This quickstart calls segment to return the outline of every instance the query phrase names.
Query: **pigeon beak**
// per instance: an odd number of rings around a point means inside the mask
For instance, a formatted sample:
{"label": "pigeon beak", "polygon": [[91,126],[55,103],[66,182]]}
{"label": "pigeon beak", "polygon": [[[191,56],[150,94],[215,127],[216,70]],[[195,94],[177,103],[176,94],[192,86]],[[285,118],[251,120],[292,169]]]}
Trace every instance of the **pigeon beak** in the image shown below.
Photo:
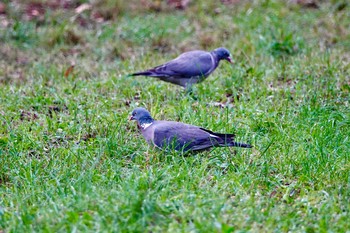
{"label": "pigeon beak", "polygon": [[230,56],[225,59],[232,64],[233,64],[232,58]]}
{"label": "pigeon beak", "polygon": [[133,116],[130,116],[129,119],[129,121],[134,120]]}

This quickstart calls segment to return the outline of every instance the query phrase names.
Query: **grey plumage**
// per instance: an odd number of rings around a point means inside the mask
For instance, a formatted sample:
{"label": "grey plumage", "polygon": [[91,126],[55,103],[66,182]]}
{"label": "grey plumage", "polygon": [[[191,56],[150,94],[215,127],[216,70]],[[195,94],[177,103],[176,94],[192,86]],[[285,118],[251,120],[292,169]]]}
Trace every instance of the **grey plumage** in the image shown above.
{"label": "grey plumage", "polygon": [[251,148],[251,145],[234,141],[235,135],[233,134],[225,134],[217,133],[192,125],[171,121],[158,121],[154,120],[146,109],[142,108],[137,108],[133,110],[130,120],[136,120],[139,129],[148,143],[162,149],[168,150],[173,149],[184,152],[193,151],[199,151],[208,149],[212,147],[219,147],[226,146],[230,147],[234,146],[236,147]]}
{"label": "grey plumage", "polygon": [[131,76],[147,76],[157,78],[161,80],[175,84],[187,88],[193,84],[203,81],[206,78],[216,69],[219,64],[220,60],[226,60],[232,63],[232,60],[230,56],[230,52],[225,48],[218,48],[210,52],[204,51],[199,50],[186,52],[180,55],[176,58],[162,65],[152,68],[148,70],[131,74]]}

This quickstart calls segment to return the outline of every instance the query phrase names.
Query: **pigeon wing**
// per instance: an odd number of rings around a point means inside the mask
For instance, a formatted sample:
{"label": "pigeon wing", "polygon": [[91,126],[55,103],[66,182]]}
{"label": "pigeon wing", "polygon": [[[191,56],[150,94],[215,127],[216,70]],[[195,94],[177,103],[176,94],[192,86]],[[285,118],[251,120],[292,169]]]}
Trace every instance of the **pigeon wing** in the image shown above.
{"label": "pigeon wing", "polygon": [[156,67],[150,70],[160,76],[164,76],[189,78],[197,76],[206,76],[210,74],[215,67],[215,62],[214,62],[211,54],[207,52],[201,51],[191,51],[181,55],[175,59],[168,62],[162,65]]}
{"label": "pigeon wing", "polygon": [[178,122],[172,122],[166,121],[162,122],[160,121],[154,131],[154,136],[153,141],[156,146],[160,148],[164,148],[171,149],[187,151],[190,150],[202,150],[219,144],[215,135],[210,135],[208,132],[204,131],[198,127]]}

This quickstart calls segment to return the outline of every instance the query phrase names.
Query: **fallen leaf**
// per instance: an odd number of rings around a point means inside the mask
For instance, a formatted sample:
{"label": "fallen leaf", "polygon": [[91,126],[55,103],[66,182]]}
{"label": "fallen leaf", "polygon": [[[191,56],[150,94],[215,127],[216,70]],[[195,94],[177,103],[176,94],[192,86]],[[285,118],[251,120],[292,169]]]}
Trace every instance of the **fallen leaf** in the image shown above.
{"label": "fallen leaf", "polygon": [[6,12],[6,7],[4,3],[0,2],[0,14],[5,14]]}
{"label": "fallen leaf", "polygon": [[91,9],[91,5],[86,3],[85,3],[81,5],[76,8],[75,9],[75,13],[79,14],[87,10],[90,10]]}
{"label": "fallen leaf", "polygon": [[6,15],[1,15],[0,18],[0,26],[4,28],[8,27],[10,25],[10,21],[6,18]]}
{"label": "fallen leaf", "polygon": [[73,71],[75,66],[73,65],[72,65],[65,71],[64,76],[66,79]]}
{"label": "fallen leaf", "polygon": [[98,23],[101,23],[105,21],[105,18],[104,18],[102,13],[100,12],[95,11],[95,13],[94,11],[91,15],[92,19]]}
{"label": "fallen leaf", "polygon": [[271,198],[275,196],[276,196],[277,192],[278,191],[274,190],[270,193],[269,197]]}
{"label": "fallen leaf", "polygon": [[184,10],[188,5],[190,1],[191,0],[168,0],[167,2],[169,6],[170,6],[176,9]]}
{"label": "fallen leaf", "polygon": [[35,18],[39,20],[43,20],[45,15],[46,9],[44,4],[37,2],[39,3],[37,3],[34,2],[27,5],[25,10],[27,19],[30,20],[34,19]]}

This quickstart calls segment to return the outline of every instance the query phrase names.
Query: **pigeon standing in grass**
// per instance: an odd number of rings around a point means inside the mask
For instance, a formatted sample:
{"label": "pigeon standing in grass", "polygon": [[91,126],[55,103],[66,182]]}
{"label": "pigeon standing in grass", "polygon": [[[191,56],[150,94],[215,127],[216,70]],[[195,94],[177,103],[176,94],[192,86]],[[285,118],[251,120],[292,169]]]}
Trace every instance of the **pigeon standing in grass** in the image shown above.
{"label": "pigeon standing in grass", "polygon": [[226,60],[232,64],[232,60],[229,51],[225,48],[218,48],[210,52],[204,51],[199,50],[186,52],[182,54],[176,58],[164,64],[145,71],[134,73],[130,76],[148,76],[157,78],[164,81],[179,85],[189,90],[192,84],[198,83],[202,81],[206,78],[216,69],[219,64],[220,60]]}
{"label": "pigeon standing in grass", "polygon": [[181,152],[200,151],[208,149],[212,147],[236,147],[251,148],[251,145],[234,141],[235,135],[233,134],[225,134],[217,133],[195,126],[179,122],[169,121],[160,121],[154,120],[146,109],[142,108],[137,108],[133,110],[130,120],[135,120],[142,134],[148,143],[162,149],[169,150],[174,149]]}

